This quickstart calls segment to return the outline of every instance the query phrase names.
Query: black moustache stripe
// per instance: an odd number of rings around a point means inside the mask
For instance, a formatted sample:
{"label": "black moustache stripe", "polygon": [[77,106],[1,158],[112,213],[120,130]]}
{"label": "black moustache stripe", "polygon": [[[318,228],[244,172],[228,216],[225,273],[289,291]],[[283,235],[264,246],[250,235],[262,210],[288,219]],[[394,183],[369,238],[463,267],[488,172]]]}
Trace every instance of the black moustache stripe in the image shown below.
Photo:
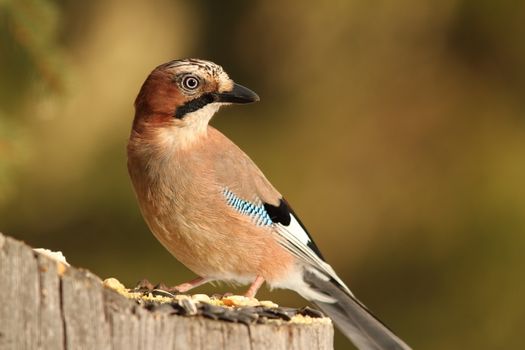
{"label": "black moustache stripe", "polygon": [[215,97],[211,94],[205,94],[197,98],[189,101],[184,104],[176,109],[174,117],[178,119],[182,119],[186,114],[191,113],[198,110],[211,103],[215,102]]}

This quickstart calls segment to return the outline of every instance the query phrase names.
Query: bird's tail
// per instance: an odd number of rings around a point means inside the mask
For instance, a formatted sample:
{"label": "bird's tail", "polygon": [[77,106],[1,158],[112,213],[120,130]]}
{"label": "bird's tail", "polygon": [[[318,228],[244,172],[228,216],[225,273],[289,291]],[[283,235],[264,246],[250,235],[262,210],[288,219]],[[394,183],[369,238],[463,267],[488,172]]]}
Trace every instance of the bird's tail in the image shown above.
{"label": "bird's tail", "polygon": [[[308,298],[313,302],[334,321],[336,325],[354,344],[360,350],[371,349],[375,350],[392,349],[399,349],[410,350],[411,348],[406,344],[372,314],[360,301],[355,298],[345,285],[331,278],[319,273],[305,270],[303,277],[304,280],[314,291],[323,295],[323,302],[315,298]],[[328,302],[331,298],[335,302]]]}

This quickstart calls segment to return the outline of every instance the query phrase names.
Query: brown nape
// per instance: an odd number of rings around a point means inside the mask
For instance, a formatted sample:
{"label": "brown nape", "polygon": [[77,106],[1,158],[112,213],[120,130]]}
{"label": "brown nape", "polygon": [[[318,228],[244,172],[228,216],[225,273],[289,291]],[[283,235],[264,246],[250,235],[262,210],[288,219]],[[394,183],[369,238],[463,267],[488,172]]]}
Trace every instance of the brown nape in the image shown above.
{"label": "brown nape", "polygon": [[140,128],[142,122],[146,122],[156,124],[163,124],[169,122],[173,118],[177,106],[184,104],[185,100],[185,96],[181,94],[176,84],[172,83],[172,75],[170,72],[163,70],[159,67],[152,72],[143,84],[135,101],[135,116],[133,124],[134,129]]}

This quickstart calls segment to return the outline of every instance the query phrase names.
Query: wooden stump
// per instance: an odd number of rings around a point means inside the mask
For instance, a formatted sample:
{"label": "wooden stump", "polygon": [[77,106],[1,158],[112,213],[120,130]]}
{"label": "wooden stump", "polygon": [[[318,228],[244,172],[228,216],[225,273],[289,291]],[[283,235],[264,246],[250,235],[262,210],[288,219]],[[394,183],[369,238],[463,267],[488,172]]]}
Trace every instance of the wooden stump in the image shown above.
{"label": "wooden stump", "polygon": [[295,324],[290,322],[279,324],[253,324],[247,325],[206,319],[200,316],[186,317],[152,312],[113,291],[103,287],[101,279],[86,270],[70,267],[60,272],[56,261],[35,253],[24,243],[0,234],[0,349],[58,349],[127,349],[229,349],[270,349],[274,350],[297,349],[333,349],[333,326],[329,323]]}

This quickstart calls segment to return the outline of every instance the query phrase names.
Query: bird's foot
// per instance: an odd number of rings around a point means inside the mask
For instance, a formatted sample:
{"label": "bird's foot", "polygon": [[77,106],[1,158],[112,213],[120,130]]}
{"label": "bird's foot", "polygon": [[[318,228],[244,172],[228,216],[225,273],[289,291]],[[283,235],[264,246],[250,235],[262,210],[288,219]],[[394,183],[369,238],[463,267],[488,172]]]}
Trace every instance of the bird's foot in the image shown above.
{"label": "bird's foot", "polygon": [[180,284],[176,286],[169,288],[169,292],[174,293],[184,293],[194,288],[209,282],[213,280],[212,279],[203,277],[199,277],[195,279],[185,283]]}

